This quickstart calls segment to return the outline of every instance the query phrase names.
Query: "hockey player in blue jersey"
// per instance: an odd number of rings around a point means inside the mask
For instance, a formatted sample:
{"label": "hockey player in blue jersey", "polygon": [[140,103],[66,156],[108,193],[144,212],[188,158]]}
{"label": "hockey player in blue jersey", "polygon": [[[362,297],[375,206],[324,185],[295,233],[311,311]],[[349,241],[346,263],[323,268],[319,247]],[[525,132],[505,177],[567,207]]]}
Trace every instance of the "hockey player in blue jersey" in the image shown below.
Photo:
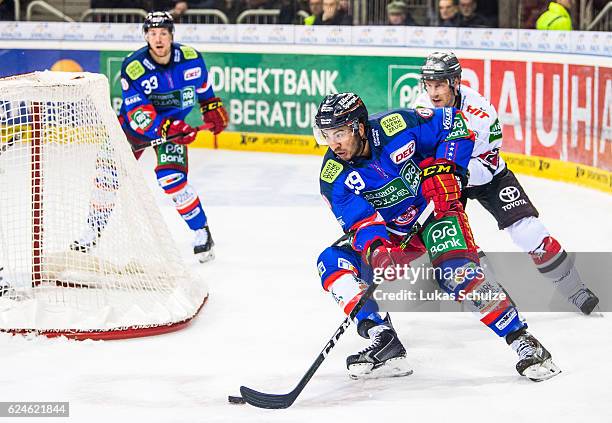
{"label": "hockey player in blue jersey", "polygon": [[[188,145],[196,139],[196,130],[183,121],[195,106],[199,106],[204,121],[212,125],[211,131],[216,135],[224,130],[228,123],[228,117],[221,100],[215,96],[209,80],[206,66],[200,54],[191,47],[173,42],[174,26],[172,17],[166,12],[152,12],[144,19],[143,30],[148,45],[124,58],[121,73],[121,82],[123,101],[120,111],[119,120],[129,142],[135,147],[145,146],[155,139],[172,137],[172,141],[155,147],[157,158],[156,174],[159,185],[172,199],[178,212],[195,234],[194,252],[202,263],[214,258],[213,243],[206,216],[197,193],[187,180],[188,168]],[[111,158],[113,153],[102,149],[98,161],[104,165],[98,167],[96,183],[101,188],[95,196],[88,220],[90,229],[86,235],[73,244],[72,248],[83,251],[93,247],[107,223],[114,207],[114,192],[119,186],[113,176]],[[140,158],[141,151],[135,155]]]}
{"label": "hockey player in blue jersey", "polygon": [[[369,116],[361,99],[353,92],[328,95],[320,105],[315,117],[314,132],[317,142],[330,146],[324,158],[320,176],[321,192],[345,233],[341,239],[320,254],[317,265],[323,289],[329,292],[348,315],[360,298],[366,284],[372,283],[372,274],[385,274],[388,279],[394,279],[398,272],[397,265],[405,265],[426,251],[434,268],[441,271],[435,273],[440,289],[459,298],[475,292],[490,300],[465,300],[466,307],[478,315],[481,321],[506,341],[519,356],[516,368],[520,374],[537,381],[547,379],[559,373],[549,353],[527,329],[527,325],[510,299],[498,294],[504,292],[502,287],[494,281],[485,280],[484,272],[480,269],[476,245],[460,200],[461,186],[467,180],[467,168],[474,145],[474,138],[461,111],[449,107],[437,109],[398,109]],[[377,302],[370,298],[356,316],[357,331],[362,337],[371,339],[371,345],[362,351],[347,358],[347,367],[352,378],[406,375],[412,373],[406,362],[406,351],[399,340],[388,315],[384,318],[379,314]],[[430,201],[434,203],[434,213],[405,251],[399,244]]]}

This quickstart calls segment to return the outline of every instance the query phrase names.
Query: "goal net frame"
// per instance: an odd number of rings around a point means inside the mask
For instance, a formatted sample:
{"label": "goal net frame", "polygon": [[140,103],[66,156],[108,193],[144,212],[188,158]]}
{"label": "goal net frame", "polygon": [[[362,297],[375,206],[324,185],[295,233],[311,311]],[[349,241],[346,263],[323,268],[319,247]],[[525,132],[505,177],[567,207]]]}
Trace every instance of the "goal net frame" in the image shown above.
{"label": "goal net frame", "polygon": [[[183,261],[139,168],[111,106],[108,83],[106,76],[84,72],[52,72],[46,71],[0,78],[0,291],[0,331],[16,334],[38,334],[50,337],[63,336],[74,339],[120,339],[156,335],[184,329],[200,311],[208,299],[208,289],[202,277]],[[85,251],[73,251],[68,238],[78,238],[79,229],[91,230],[96,219],[97,242]],[[146,211],[146,215],[134,217],[129,214],[132,206],[132,213]],[[81,166],[84,177],[70,169]]]}

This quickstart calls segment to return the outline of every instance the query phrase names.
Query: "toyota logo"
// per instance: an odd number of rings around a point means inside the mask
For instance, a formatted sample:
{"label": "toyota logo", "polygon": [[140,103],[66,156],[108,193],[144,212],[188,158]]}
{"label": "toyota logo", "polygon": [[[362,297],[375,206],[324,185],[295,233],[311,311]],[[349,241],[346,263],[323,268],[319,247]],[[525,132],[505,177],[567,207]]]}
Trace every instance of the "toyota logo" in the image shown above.
{"label": "toyota logo", "polygon": [[512,202],[516,200],[520,197],[520,192],[516,187],[512,186],[510,186],[503,188],[499,193],[499,197],[503,202],[508,203]]}

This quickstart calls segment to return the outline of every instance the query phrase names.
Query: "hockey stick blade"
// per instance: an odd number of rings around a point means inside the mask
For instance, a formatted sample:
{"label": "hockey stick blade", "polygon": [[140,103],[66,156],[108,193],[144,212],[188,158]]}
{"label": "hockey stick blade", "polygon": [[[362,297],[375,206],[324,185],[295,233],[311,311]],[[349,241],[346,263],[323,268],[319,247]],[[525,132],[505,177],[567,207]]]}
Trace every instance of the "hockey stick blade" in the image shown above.
{"label": "hockey stick blade", "polygon": [[284,409],[291,406],[299,394],[293,391],[287,394],[270,394],[259,392],[245,386],[241,386],[240,391],[243,399],[249,404],[259,408],[272,409]]}
{"label": "hockey stick blade", "polygon": [[[349,315],[344,319],[342,323],[320,353],[317,358],[297,385],[292,391],[286,394],[271,394],[260,392],[244,386],[240,386],[240,392],[244,400],[249,404],[259,408],[270,409],[285,409],[291,406],[295,401],[330,352],[335,346],[338,340],[350,325],[354,318],[372,295],[378,286],[376,283],[371,283],[368,287]],[[403,247],[409,244],[410,239],[418,233],[429,218],[433,212],[434,208],[433,202],[430,202],[421,214],[411,229],[402,242]]]}
{"label": "hockey stick blade", "polygon": [[378,286],[372,283],[366,290],[350,315],[345,318],[342,323],[317,357],[317,358],[293,390],[286,394],[269,394],[260,392],[244,386],[240,386],[240,391],[243,398],[246,402],[259,408],[274,409],[281,409],[290,407],[313,376],[331,350],[335,347],[336,343],[350,325],[352,320],[375,290]]}

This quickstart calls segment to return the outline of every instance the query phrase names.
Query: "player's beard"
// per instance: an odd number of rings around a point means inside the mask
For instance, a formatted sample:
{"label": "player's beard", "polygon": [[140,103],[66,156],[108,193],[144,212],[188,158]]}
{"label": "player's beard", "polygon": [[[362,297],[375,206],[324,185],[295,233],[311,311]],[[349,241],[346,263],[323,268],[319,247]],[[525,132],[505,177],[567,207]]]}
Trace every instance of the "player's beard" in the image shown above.
{"label": "player's beard", "polygon": [[353,157],[355,158],[363,156],[367,156],[366,145],[367,147],[367,139],[363,138],[357,132],[357,137],[358,141],[355,154]]}
{"label": "player's beard", "polygon": [[[335,153],[343,160],[348,162],[352,161],[361,156],[364,155],[365,149],[365,145],[367,141],[363,139],[357,134],[355,137],[355,142],[347,148],[345,149],[336,150]],[[338,154],[338,150],[339,151],[345,154],[340,155]]]}
{"label": "player's beard", "polygon": [[149,49],[150,53],[153,58],[157,63],[164,64],[168,63],[170,57],[171,49],[171,44],[167,46],[163,46],[163,48],[156,48],[156,46],[149,44]]}

